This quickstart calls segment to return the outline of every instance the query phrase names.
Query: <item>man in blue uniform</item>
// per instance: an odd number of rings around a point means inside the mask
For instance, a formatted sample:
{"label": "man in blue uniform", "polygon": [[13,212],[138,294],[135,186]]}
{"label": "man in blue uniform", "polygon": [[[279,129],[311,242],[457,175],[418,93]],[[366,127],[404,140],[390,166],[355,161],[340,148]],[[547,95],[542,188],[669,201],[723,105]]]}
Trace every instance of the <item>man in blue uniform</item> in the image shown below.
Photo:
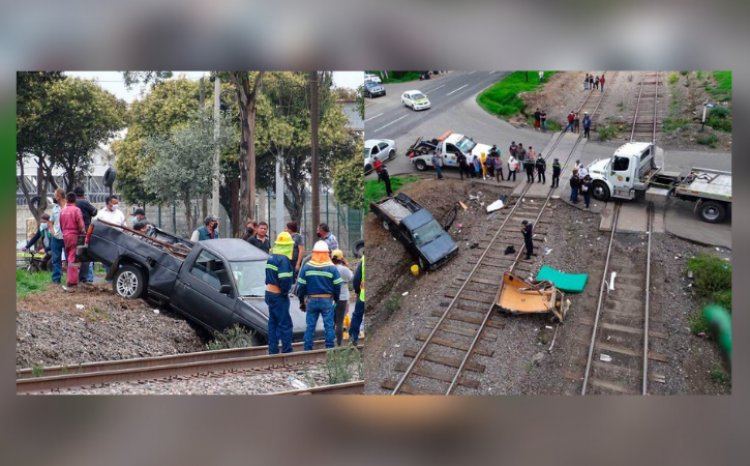
{"label": "man in blue uniform", "polygon": [[279,350],[278,345],[280,339],[283,353],[292,352],[293,325],[289,311],[290,306],[289,293],[293,283],[293,269],[291,264],[294,242],[289,233],[283,232],[278,235],[266,264],[266,282],[265,301],[269,309],[268,330],[268,354],[278,354]]}
{"label": "man in blue uniform", "polygon": [[360,331],[365,309],[365,259],[364,255],[354,275],[353,282],[353,287],[358,297],[353,314],[349,330],[350,340],[351,343],[356,346],[359,338]]}
{"label": "man in blue uniform", "polygon": [[328,244],[321,240],[315,243],[311,259],[304,265],[300,271],[297,283],[297,294],[300,300],[300,308],[306,311],[306,330],[304,336],[304,350],[309,351],[313,349],[313,339],[319,315],[322,316],[325,332],[325,348],[331,348],[335,347],[334,314],[334,305],[339,299],[341,285],[343,281],[336,267],[331,261]]}

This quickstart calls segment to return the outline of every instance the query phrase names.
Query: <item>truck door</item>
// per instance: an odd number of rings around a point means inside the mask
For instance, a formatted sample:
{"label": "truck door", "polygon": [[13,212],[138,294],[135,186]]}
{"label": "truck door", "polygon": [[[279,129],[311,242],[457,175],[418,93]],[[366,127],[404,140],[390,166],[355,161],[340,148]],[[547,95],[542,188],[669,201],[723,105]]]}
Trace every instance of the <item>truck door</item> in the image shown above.
{"label": "truck door", "polygon": [[610,178],[613,188],[612,197],[624,199],[631,199],[635,196],[633,187],[634,181],[634,176],[637,163],[636,163],[628,157],[618,156],[614,156],[612,163],[610,174]]}
{"label": "truck door", "polygon": [[446,166],[455,167],[459,167],[458,159],[458,155],[460,151],[456,146],[450,143],[445,143],[445,150],[444,157]]}
{"label": "truck door", "polygon": [[[188,270],[181,270],[175,288],[172,300],[173,304],[181,311],[191,317],[217,330],[222,330],[231,323],[235,302],[236,292],[230,278],[228,266],[222,259],[203,249],[192,264],[184,264],[183,268],[189,266]],[[233,289],[229,295],[220,292],[222,285],[228,285]]]}

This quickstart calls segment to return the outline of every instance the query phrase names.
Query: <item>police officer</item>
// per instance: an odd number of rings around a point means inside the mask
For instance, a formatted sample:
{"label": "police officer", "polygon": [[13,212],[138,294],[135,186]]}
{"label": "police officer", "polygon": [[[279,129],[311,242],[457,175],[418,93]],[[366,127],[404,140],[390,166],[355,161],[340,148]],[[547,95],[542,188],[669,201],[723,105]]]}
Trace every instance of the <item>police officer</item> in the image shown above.
{"label": "police officer", "polygon": [[526,260],[529,260],[532,255],[537,256],[533,252],[533,241],[532,239],[533,235],[533,231],[532,224],[526,220],[523,220],[522,223],[522,230],[521,230],[523,234],[526,252]]}
{"label": "police officer", "polygon": [[535,162],[538,180],[537,181],[543,184],[547,183],[546,182],[546,162],[543,158],[541,153]]}
{"label": "police officer", "polygon": [[280,339],[283,353],[292,352],[293,325],[289,311],[290,304],[289,293],[293,283],[293,269],[291,264],[294,242],[289,232],[283,232],[278,235],[265,267],[266,277],[265,281],[266,285],[265,300],[269,311],[268,326],[268,354],[278,354],[279,350],[278,345]]}
{"label": "police officer", "polygon": [[349,329],[350,341],[353,345],[357,344],[360,332],[361,322],[362,324],[365,308],[365,257],[363,256],[359,266],[358,266],[353,279],[353,285],[354,291],[358,294],[358,298],[352,316],[351,324]]}
{"label": "police officer", "polygon": [[331,348],[335,347],[334,314],[334,303],[339,300],[341,285],[343,281],[335,265],[331,262],[328,245],[325,241],[321,240],[316,242],[313,248],[311,259],[302,268],[299,274],[296,293],[300,300],[302,309],[306,311],[306,330],[304,336],[304,351],[313,350],[313,339],[318,318],[322,316],[325,332],[325,348]]}

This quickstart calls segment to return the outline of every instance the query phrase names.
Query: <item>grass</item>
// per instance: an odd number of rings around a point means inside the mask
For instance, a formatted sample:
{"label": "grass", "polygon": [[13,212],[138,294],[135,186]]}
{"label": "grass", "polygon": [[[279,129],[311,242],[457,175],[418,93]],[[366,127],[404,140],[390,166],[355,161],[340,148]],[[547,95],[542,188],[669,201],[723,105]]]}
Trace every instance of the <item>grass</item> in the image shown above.
{"label": "grass", "polygon": [[16,293],[17,299],[21,299],[30,294],[44,291],[51,283],[51,272],[29,272],[25,270],[20,270],[16,269]]}
{"label": "grass", "polygon": [[214,332],[214,339],[206,344],[206,350],[214,350],[249,347],[252,346],[252,340],[255,332],[246,329],[236,323],[233,327],[226,329],[223,333]]}
{"label": "grass", "polygon": [[606,141],[612,139],[616,137],[618,133],[617,126],[610,124],[606,125],[603,125],[597,128],[597,133],[600,141]]}
{"label": "grass", "polygon": [[727,132],[732,132],[732,123],[731,112],[728,108],[722,107],[714,107],[709,113],[706,120],[706,125],[707,125],[716,130]]}
{"label": "grass", "polygon": [[44,373],[44,371],[43,366],[37,364],[32,367],[32,376],[35,377],[42,377]]}
{"label": "grass", "polygon": [[720,385],[726,385],[730,380],[729,376],[722,368],[718,367],[714,367],[710,372],[710,377],[713,383]]}
{"label": "grass", "polygon": [[708,133],[710,134],[699,135],[696,139],[697,144],[706,145],[712,148],[716,147],[718,141],[718,137],[712,133]]}
{"label": "grass", "polygon": [[[717,256],[705,253],[696,255],[688,260],[688,268],[693,274],[694,286],[697,293],[703,300],[701,308],[708,303],[717,303],[731,313],[732,299],[731,281],[732,277],[732,268],[731,263]],[[702,332],[708,334],[711,327],[699,309],[689,316],[689,325],[692,333],[697,334]]]}
{"label": "grass", "polygon": [[[369,208],[370,202],[376,202],[386,196],[385,184],[378,180],[366,180],[365,183],[364,200],[366,208]],[[417,176],[410,175],[408,176],[391,176],[391,187],[394,192],[398,191],[405,185],[418,181],[420,178]]]}
{"label": "grass", "polygon": [[411,81],[418,80],[421,72],[415,71],[388,71],[388,78],[386,79],[383,75],[381,71],[367,71],[367,73],[374,74],[380,77],[383,84],[392,83],[399,83]]}
{"label": "grass", "polygon": [[676,73],[670,73],[668,77],[668,82],[671,86],[672,85],[676,84],[679,80],[679,75]]}
{"label": "grass", "polygon": [[391,293],[386,299],[383,304],[383,308],[387,317],[389,317],[395,312],[400,309],[401,303],[401,295],[397,293]]}
{"label": "grass", "polygon": [[722,102],[731,100],[732,86],[732,71],[715,71],[712,73],[715,83],[716,81],[716,86],[707,87],[706,91],[712,95],[716,100]]}
{"label": "grass", "polygon": [[363,377],[363,359],[359,350],[353,346],[343,346],[332,349],[327,352],[326,363],[326,368],[329,384],[345,383],[354,380],[361,380]]}
{"label": "grass", "polygon": [[[493,115],[507,118],[524,112],[525,106],[523,100],[518,97],[518,93],[533,91],[540,87],[537,72],[530,72],[518,71],[512,73],[478,95],[477,102],[484,110]],[[545,82],[557,72],[554,71],[545,71]],[[551,121],[548,120],[548,129]]]}
{"label": "grass", "polygon": [[668,117],[663,120],[662,130],[666,132],[671,132],[685,128],[689,126],[691,122],[691,120],[687,118]]}
{"label": "grass", "polygon": [[97,306],[92,306],[85,309],[83,313],[83,318],[89,322],[93,322],[111,320],[111,316],[107,310],[102,309]]}
{"label": "grass", "polygon": [[702,311],[699,310],[689,315],[688,322],[691,331],[694,335],[698,335],[702,333],[708,335],[710,330],[710,325],[703,315]]}

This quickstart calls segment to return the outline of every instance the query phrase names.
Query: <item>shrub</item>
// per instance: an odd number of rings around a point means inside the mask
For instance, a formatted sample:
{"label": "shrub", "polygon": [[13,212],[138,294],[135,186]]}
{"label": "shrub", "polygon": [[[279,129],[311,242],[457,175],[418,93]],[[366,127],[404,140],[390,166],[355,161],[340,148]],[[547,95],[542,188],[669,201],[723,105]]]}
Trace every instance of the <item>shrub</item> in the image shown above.
{"label": "shrub", "polygon": [[729,382],[730,379],[728,374],[720,367],[714,367],[710,372],[710,377],[713,382],[720,385],[723,385]]}
{"label": "shrub", "polygon": [[713,77],[716,83],[716,87],[707,87],[706,90],[716,99],[722,102],[731,100],[732,86],[732,71],[713,71]]}
{"label": "shrub", "polygon": [[618,132],[616,126],[609,124],[607,125],[603,125],[597,128],[598,136],[600,141],[606,141],[612,139],[616,137]]}
{"label": "shrub", "polygon": [[709,301],[719,305],[725,309],[731,312],[732,302],[732,289],[714,292],[711,296]]}
{"label": "shrub", "polygon": [[232,327],[227,329],[223,332],[214,332],[214,339],[205,345],[207,350],[215,350],[236,348],[251,347],[255,338],[255,332],[239,325],[240,324],[236,324]]}
{"label": "shrub", "polygon": [[730,110],[724,107],[714,107],[709,113],[706,120],[706,124],[715,130],[719,130],[727,132],[731,132],[732,126],[731,114]]}
{"label": "shrub", "polygon": [[679,80],[679,75],[676,73],[670,73],[668,77],[668,82],[671,86],[672,85],[676,84]]}
{"label": "shrub", "polygon": [[708,322],[703,315],[702,311],[696,311],[689,316],[688,321],[691,332],[696,335],[703,333],[709,336],[710,326]]}
{"label": "shrub", "polygon": [[677,130],[682,129],[686,127],[690,124],[690,120],[686,118],[674,118],[668,117],[663,120],[662,126],[662,130],[666,132],[671,132]]}
{"label": "shrub", "polygon": [[401,295],[396,293],[392,293],[386,299],[383,304],[383,308],[387,316],[391,315],[400,308],[401,304]]}
{"label": "shrub", "polygon": [[732,270],[731,263],[717,256],[709,254],[702,253],[688,259],[688,268],[693,274],[696,291],[707,298],[717,292],[731,290]]}
{"label": "shrub", "polygon": [[357,379],[361,380],[363,375],[363,361],[362,356],[359,350],[352,346],[346,346],[332,349],[327,352],[326,364],[326,368],[329,384],[345,383],[354,380],[356,375]]}
{"label": "shrub", "polygon": [[710,146],[710,147],[715,148],[718,141],[718,137],[715,134],[711,133],[710,134],[702,135],[698,136],[696,140],[698,144]]}
{"label": "shrub", "polygon": [[[540,87],[536,72],[530,72],[518,71],[510,74],[500,81],[479,94],[477,98],[478,104],[487,112],[500,117],[509,117],[523,112],[525,108],[524,101],[518,97],[519,93],[533,91]],[[545,71],[545,82],[557,72],[554,71]],[[548,128],[550,122],[548,119]]]}

